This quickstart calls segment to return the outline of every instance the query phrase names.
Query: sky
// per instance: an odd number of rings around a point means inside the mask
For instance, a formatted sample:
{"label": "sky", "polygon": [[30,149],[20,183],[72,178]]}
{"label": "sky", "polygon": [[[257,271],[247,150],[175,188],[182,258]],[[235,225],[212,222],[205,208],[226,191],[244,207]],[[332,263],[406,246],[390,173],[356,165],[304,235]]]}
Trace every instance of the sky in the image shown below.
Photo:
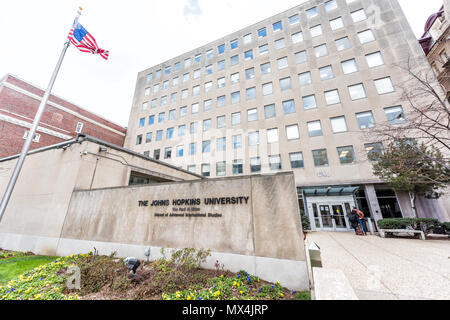
{"label": "sky", "polygon": [[[0,78],[9,73],[40,87],[46,89],[79,6],[83,8],[79,22],[96,38],[99,47],[110,51],[110,57],[107,62],[99,56],[80,52],[73,45],[68,50],[52,92],[54,94],[120,125],[127,126],[138,72],[163,62],[305,2],[301,0],[130,0],[0,0],[0,32],[2,40],[0,44]],[[442,0],[399,0],[413,30],[418,37],[422,36],[425,20],[442,6]]]}

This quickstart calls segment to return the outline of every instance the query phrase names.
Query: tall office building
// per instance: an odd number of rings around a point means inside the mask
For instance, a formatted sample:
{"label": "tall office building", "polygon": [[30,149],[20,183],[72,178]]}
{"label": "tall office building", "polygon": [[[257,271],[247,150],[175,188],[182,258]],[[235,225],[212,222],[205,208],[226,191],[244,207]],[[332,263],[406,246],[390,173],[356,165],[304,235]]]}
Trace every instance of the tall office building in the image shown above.
{"label": "tall office building", "polygon": [[[347,215],[353,205],[357,205],[369,216],[375,219],[413,216],[409,195],[396,193],[372,174],[372,154],[383,149],[382,143],[368,134],[373,127],[388,123],[395,126],[408,121],[408,105],[402,101],[399,86],[405,82],[407,75],[397,67],[408,62],[419,68],[430,68],[397,0],[341,0],[319,1],[310,1],[139,73],[125,144],[127,148],[211,178],[293,171],[298,189],[300,209],[309,215],[313,229],[336,230],[349,230]],[[421,198],[418,202],[419,216],[431,215],[445,221],[450,219],[449,205],[445,205],[446,197],[437,201]]]}

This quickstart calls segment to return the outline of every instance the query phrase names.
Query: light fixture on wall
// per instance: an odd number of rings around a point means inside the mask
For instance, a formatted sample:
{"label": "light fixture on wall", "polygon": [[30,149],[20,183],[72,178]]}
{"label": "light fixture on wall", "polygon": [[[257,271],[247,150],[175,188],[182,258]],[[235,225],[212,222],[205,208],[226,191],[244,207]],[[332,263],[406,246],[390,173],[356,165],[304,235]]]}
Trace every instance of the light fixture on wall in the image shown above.
{"label": "light fixture on wall", "polygon": [[99,147],[99,152],[107,152],[108,150],[106,147],[102,146]]}

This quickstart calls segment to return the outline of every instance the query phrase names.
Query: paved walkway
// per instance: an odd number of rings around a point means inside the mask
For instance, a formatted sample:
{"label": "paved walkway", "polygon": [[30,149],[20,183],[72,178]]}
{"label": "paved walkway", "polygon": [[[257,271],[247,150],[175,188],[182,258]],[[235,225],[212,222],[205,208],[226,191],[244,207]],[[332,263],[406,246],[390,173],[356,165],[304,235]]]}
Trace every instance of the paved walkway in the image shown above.
{"label": "paved walkway", "polygon": [[384,239],[377,236],[358,237],[353,233],[312,232],[308,234],[306,242],[308,246],[314,241],[321,249],[322,264],[324,268],[341,269],[347,277],[360,300],[392,300],[431,299],[450,300],[450,241],[444,240],[421,240],[388,238]]}

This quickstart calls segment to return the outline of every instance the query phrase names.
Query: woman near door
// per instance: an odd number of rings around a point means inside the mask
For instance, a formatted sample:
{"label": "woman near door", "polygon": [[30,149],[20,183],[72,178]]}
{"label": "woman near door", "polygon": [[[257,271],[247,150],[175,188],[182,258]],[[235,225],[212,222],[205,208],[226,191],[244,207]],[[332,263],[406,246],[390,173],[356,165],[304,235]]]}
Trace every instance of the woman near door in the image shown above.
{"label": "woman near door", "polygon": [[359,210],[355,207],[353,207],[352,211],[349,217],[349,220],[352,226],[355,230],[356,235],[366,235],[366,233],[364,225],[362,219],[364,219],[364,213]]}

